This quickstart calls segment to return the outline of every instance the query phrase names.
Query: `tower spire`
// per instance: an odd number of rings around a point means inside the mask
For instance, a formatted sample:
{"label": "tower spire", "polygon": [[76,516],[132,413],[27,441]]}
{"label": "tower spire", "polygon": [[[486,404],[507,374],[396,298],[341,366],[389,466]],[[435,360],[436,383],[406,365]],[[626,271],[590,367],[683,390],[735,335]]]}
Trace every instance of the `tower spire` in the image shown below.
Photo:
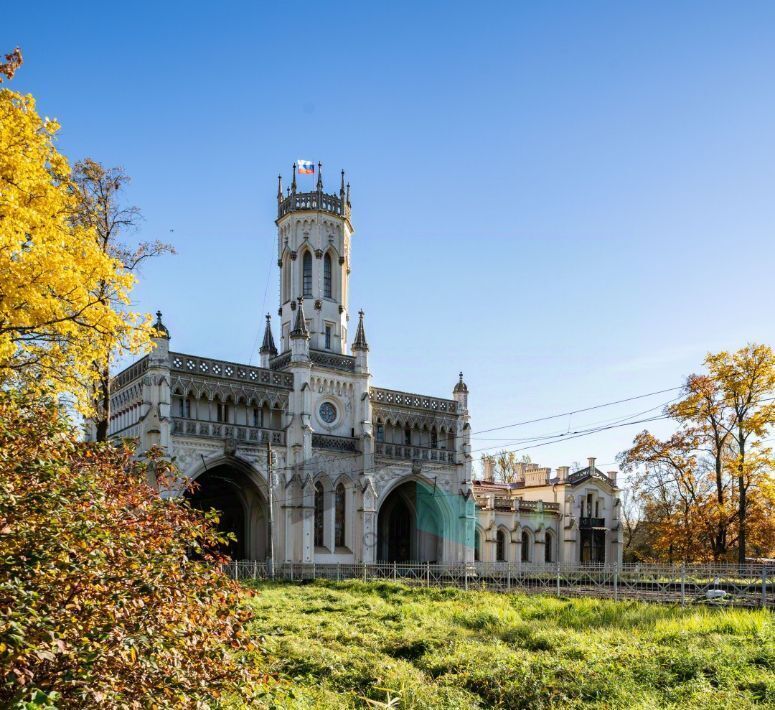
{"label": "tower spire", "polygon": [[302,338],[309,339],[309,332],[307,328],[303,308],[303,298],[299,297],[297,302],[298,302],[296,317],[293,330],[289,333],[291,338]]}
{"label": "tower spire", "polygon": [[317,188],[318,192],[323,190],[322,171],[322,163],[318,161],[318,171]]}
{"label": "tower spire", "polygon": [[369,347],[366,339],[364,325],[364,310],[359,310],[359,320],[354,341],[352,347],[352,351],[368,351]]}
{"label": "tower spire", "polygon": [[292,168],[293,170],[293,174],[291,186],[291,192],[295,194],[297,188],[296,177],[296,163],[294,162]]}
{"label": "tower spire", "polygon": [[266,322],[265,331],[263,339],[263,342],[259,351],[261,355],[267,354],[271,356],[276,356],[277,352],[271,328],[271,316],[266,313]]}
{"label": "tower spire", "polygon": [[345,172],[342,168],[341,173],[341,178],[340,195],[340,199],[344,200],[345,190]]}
{"label": "tower spire", "polygon": [[277,196],[278,202],[282,201],[283,197],[282,180],[282,176],[278,174],[278,187]]}
{"label": "tower spire", "polygon": [[157,334],[155,337],[159,338],[163,338],[169,340],[170,336],[169,331],[162,321],[162,313],[159,309],[156,313],[157,318],[156,322],[153,327]]}

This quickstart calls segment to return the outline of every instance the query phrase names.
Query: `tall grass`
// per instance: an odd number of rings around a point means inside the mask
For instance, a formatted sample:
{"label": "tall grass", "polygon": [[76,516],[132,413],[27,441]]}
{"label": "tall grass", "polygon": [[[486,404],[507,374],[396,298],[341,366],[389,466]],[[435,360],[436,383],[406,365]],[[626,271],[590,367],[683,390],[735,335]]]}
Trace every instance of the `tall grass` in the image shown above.
{"label": "tall grass", "polygon": [[675,607],[631,602],[495,594],[448,589],[418,589],[390,583],[318,582],[306,585],[260,583],[253,604],[255,615],[252,631],[277,679],[261,702],[277,707],[353,708],[364,707],[430,708],[692,708],[722,707],[747,708],[775,706],[775,639],[770,611]]}

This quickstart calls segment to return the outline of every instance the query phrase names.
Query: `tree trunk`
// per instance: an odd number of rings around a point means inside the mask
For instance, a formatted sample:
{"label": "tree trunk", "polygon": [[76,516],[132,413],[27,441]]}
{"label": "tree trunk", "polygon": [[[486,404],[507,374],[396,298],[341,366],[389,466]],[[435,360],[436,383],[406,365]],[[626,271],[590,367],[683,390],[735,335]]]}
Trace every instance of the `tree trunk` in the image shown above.
{"label": "tree trunk", "polygon": [[745,455],[745,440],[741,428],[738,432],[739,440],[738,486],[739,488],[739,533],[738,556],[738,562],[741,567],[745,565],[746,559],[746,518],[747,510],[746,491],[744,471]]}
{"label": "tree trunk", "polygon": [[102,366],[100,369],[99,381],[95,395],[95,416],[94,420],[96,441],[100,442],[107,441],[109,428],[110,416],[110,378],[108,366]]}

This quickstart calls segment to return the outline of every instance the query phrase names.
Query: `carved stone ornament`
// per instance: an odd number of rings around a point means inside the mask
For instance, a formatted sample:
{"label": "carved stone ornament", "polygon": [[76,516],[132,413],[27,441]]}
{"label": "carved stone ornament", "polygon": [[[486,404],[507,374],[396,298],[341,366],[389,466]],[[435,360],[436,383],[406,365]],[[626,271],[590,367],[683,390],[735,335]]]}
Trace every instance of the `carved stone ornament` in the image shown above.
{"label": "carved stone ornament", "polygon": [[296,302],[295,300],[291,300],[290,304],[291,310],[295,310],[296,308]]}
{"label": "carved stone ornament", "polygon": [[281,268],[282,266],[282,259],[278,259],[277,262],[277,266]]}
{"label": "carved stone ornament", "polygon": [[344,312],[344,308],[341,304],[339,307],[339,312],[340,314]]}
{"label": "carved stone ornament", "polygon": [[315,254],[316,258],[321,259],[323,255],[323,251],[319,248],[315,250]]}
{"label": "carved stone ornament", "polygon": [[278,316],[282,316],[282,307],[281,307],[279,308],[278,309]]}
{"label": "carved stone ornament", "polygon": [[295,261],[297,257],[297,252],[295,251],[291,251],[291,255],[290,253],[291,259]]}
{"label": "carved stone ornament", "polygon": [[321,310],[322,308],[322,301],[319,299],[315,301],[314,308],[317,310]]}
{"label": "carved stone ornament", "polygon": [[345,263],[345,259],[343,256],[339,258],[339,264],[342,265]]}

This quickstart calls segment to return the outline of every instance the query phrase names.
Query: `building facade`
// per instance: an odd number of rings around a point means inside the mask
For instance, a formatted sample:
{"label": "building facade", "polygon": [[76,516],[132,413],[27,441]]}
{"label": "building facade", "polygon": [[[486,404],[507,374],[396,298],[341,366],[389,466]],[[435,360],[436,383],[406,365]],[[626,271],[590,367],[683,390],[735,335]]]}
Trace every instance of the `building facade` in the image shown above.
{"label": "building facade", "polygon": [[135,438],[139,453],[159,445],[175,460],[185,478],[196,483],[190,495],[195,506],[219,510],[221,528],[235,534],[230,553],[240,559],[330,563],[389,561],[467,562],[475,559],[546,560],[618,559],[620,549],[615,481],[591,466],[586,474],[549,476],[548,470],[529,467],[522,481],[508,486],[473,480],[468,391],[461,372],[449,397],[437,397],[378,387],[373,384],[363,311],[351,319],[349,291],[353,234],[349,186],[342,171],[338,195],[325,193],[320,169],[314,192],[297,190],[295,165],[291,185],[285,192],[278,177],[277,206],[277,263],[280,274],[279,330],[276,342],[271,317],[267,314],[259,367],[169,350],[170,334],[158,313],[154,352],[120,372],[112,381],[110,436]]}

